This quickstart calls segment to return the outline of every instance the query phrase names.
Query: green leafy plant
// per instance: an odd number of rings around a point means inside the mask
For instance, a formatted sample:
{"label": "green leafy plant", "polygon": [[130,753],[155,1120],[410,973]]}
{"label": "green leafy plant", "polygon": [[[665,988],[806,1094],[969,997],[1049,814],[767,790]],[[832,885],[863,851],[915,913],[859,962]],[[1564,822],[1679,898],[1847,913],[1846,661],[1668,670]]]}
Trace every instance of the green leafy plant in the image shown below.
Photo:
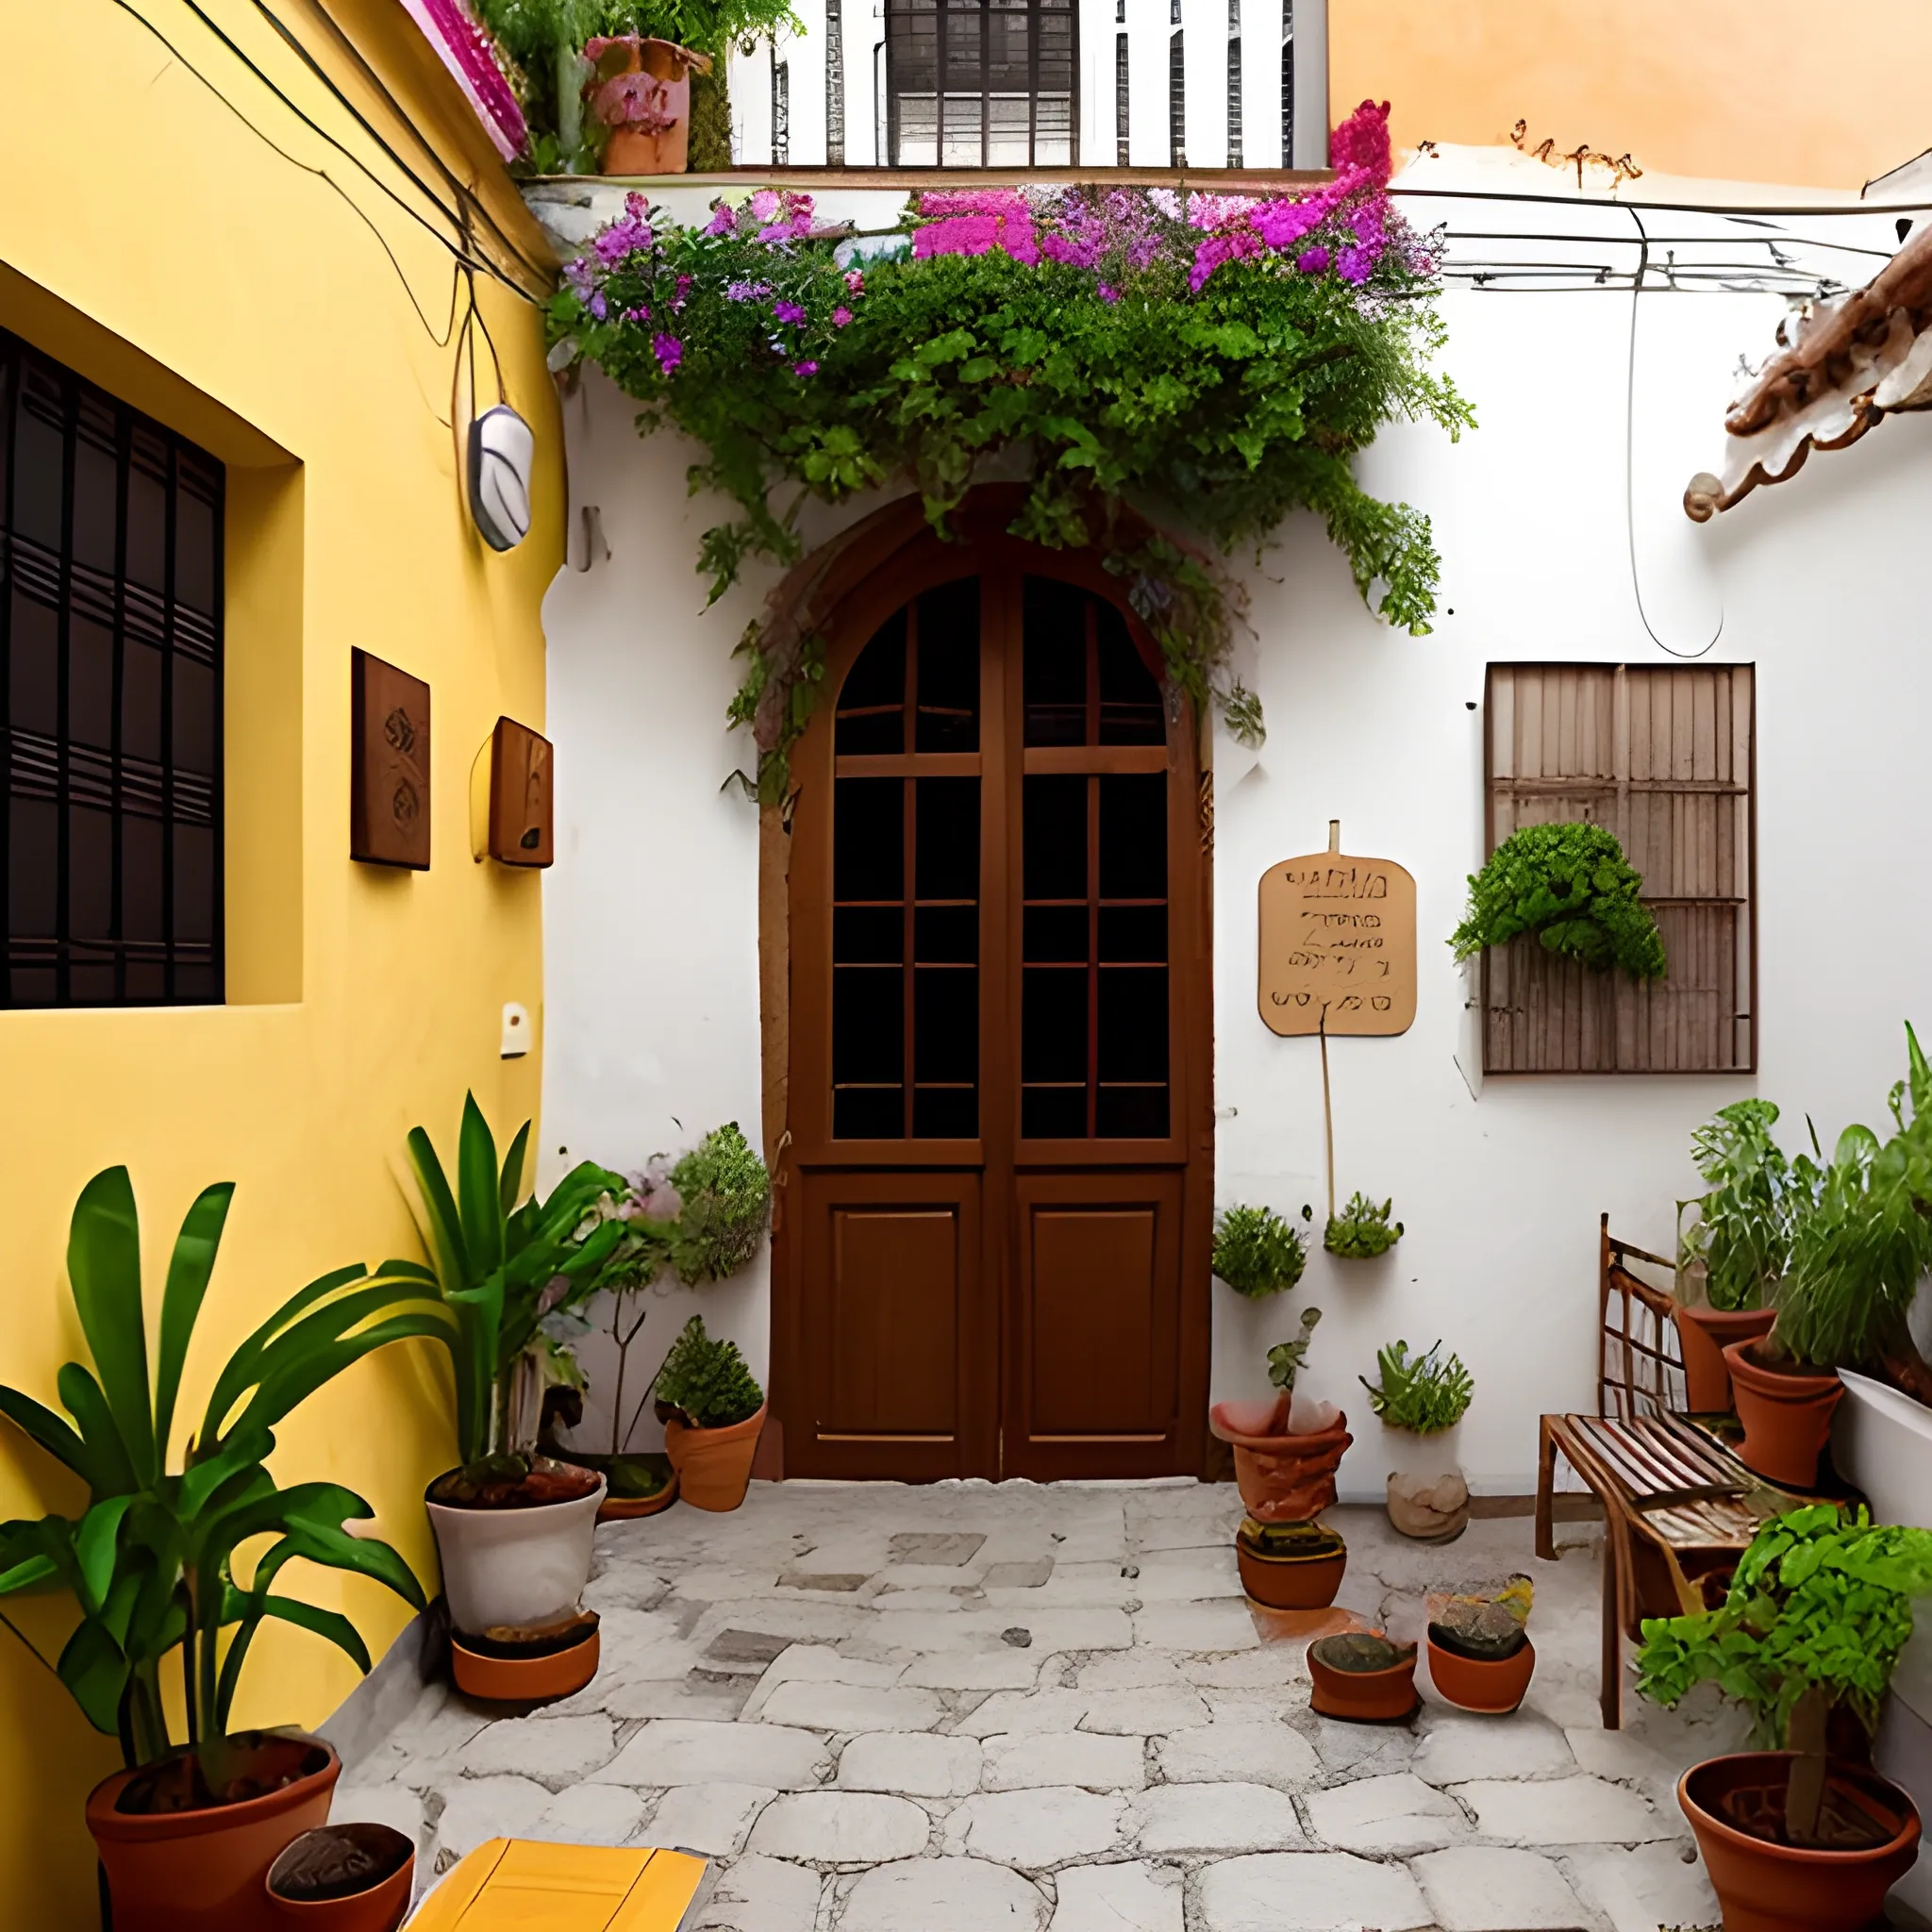
{"label": "green leafy plant", "polygon": [[1765,1524],[1737,1567],[1725,1601],[1715,1611],[1643,1622],[1637,1689],[1653,1701],[1674,1707],[1695,1685],[1711,1680],[1752,1714],[1761,1742],[1796,1751],[1786,1807],[1786,1826],[1795,1842],[1816,1842],[1823,1794],[1826,1725],[1832,1707],[1844,1707],[1868,1734],[1875,1730],[1882,1700],[1913,1623],[1911,1599],[1932,1591],[1932,1531],[1871,1524],[1868,1510],[1821,1503],[1791,1510]]}
{"label": "green leafy plant", "polygon": [[1500,946],[1521,934],[1534,933],[1544,950],[1579,959],[1593,972],[1617,967],[1638,979],[1662,978],[1668,970],[1662,941],[1650,912],[1641,900],[1641,876],[1630,866],[1614,833],[1600,824],[1573,823],[1522,827],[1497,847],[1479,874],[1469,877],[1470,898],[1465,917],[1449,941],[1458,961],[1484,948]]}
{"label": "green leafy plant", "polygon": [[[549,323],[558,351],[594,362],[641,405],[640,430],[676,427],[705,451],[689,480],[734,502],[737,517],[705,532],[698,565],[720,596],[748,558],[797,559],[801,508],[909,481],[941,535],[991,462],[1019,476],[1005,526],[1024,541],[1096,551],[1161,650],[1171,681],[1199,707],[1219,700],[1246,737],[1259,734],[1258,705],[1233,688],[1229,655],[1240,606],[1212,555],[1268,540],[1291,508],[1314,509],[1347,558],[1359,592],[1392,625],[1426,631],[1440,570],[1426,517],[1363,491],[1350,464],[1386,422],[1432,420],[1455,435],[1474,421],[1466,402],[1430,364],[1444,337],[1431,300],[1439,278],[1432,244],[1408,230],[1385,195],[1390,163],[1386,113],[1368,104],[1335,132],[1336,181],[1299,198],[1178,195],[1137,189],[939,191],[916,197],[905,223],[910,248],[821,230],[809,197],[763,189],[694,232],[639,197],[567,268]],[[810,624],[748,632],[746,678],[729,714],[758,740],[757,795],[775,803],[789,789],[788,753],[822,692],[823,646]],[[1147,520],[1156,511],[1185,516],[1204,549],[1162,534]]]}
{"label": "green leafy plant", "polygon": [[[1780,1112],[1769,1100],[1750,1098],[1728,1105],[1692,1133],[1692,1157],[1709,1190],[1696,1199],[1678,1203],[1680,1267],[1688,1271],[1702,1263],[1704,1293],[1711,1307],[1721,1310],[1754,1309],[1775,1298],[1795,1229],[1812,1196],[1801,1172],[1793,1169],[1772,1133]],[[1697,1217],[1687,1229],[1683,1224],[1685,1210],[1695,1208]]]}
{"label": "green leafy plant", "polygon": [[[388,1544],[344,1528],[375,1513],[353,1491],[326,1482],[280,1487],[265,1466],[276,1444],[272,1430],[292,1408],[355,1362],[395,1340],[445,1334],[448,1315],[407,1274],[346,1266],[291,1295],[237,1347],[216,1378],[201,1421],[176,1462],[170,1448],[180,1388],[235,1190],[229,1182],[208,1187],[191,1207],[172,1249],[152,1358],[142,1292],[138,1212],[127,1169],[114,1166],[91,1179],[74,1207],[67,1257],[72,1298],[92,1365],[68,1361],[55,1379],[67,1420],[18,1390],[0,1387],[0,1412],[88,1486],[88,1507],[77,1520],[55,1514],[0,1524],[0,1596],[52,1590],[72,1595],[80,1620],[52,1666],[95,1729],[118,1736],[129,1767],[158,1759],[172,1748],[164,1664],[177,1652],[186,1742],[198,1748],[193,1774],[217,1789],[224,1778],[199,1768],[219,1756],[239,1678],[263,1621],[284,1621],[338,1645],[366,1673],[371,1656],[350,1620],[274,1589],[281,1571],[295,1558],[376,1579],[420,1609],[425,1598],[404,1558]],[[274,1539],[242,1574],[236,1552],[262,1536]]]}
{"label": "green leafy plant", "polygon": [[680,1205],[670,1255],[680,1280],[694,1287],[739,1274],[756,1257],[769,1221],[772,1185],[764,1163],[734,1121],[712,1130],[674,1166],[669,1178]]}
{"label": "green leafy plant", "polygon": [[1392,1197],[1377,1206],[1357,1191],[1345,1205],[1341,1214],[1330,1216],[1324,1228],[1324,1244],[1326,1251],[1345,1258],[1369,1258],[1381,1255],[1395,1244],[1404,1232],[1403,1223],[1391,1223]]}
{"label": "green leafy plant", "polygon": [[[623,1191],[625,1177],[585,1161],[570,1172],[545,1201],[534,1196],[519,1205],[529,1133],[527,1121],[520,1129],[499,1169],[493,1137],[472,1093],[462,1114],[454,1189],[425,1130],[416,1126],[408,1136],[408,1158],[418,1186],[423,1230],[432,1265],[391,1261],[386,1268],[433,1289],[452,1318],[443,1332],[456,1379],[458,1452],[462,1466],[518,1452],[513,1380],[520,1362],[532,1351],[541,1352],[544,1319],[585,1299],[625,1232],[624,1223],[599,1213],[599,1198]],[[541,1397],[527,1405],[527,1436],[535,1439]]]}
{"label": "green leafy plant", "polygon": [[1307,1307],[1301,1312],[1299,1333],[1292,1340],[1272,1346],[1267,1353],[1271,1386],[1291,1392],[1300,1371],[1305,1364],[1314,1330],[1323,1317],[1320,1308]]}
{"label": "green leafy plant", "polygon": [[1358,1376],[1370,1395],[1373,1412],[1388,1425],[1424,1435],[1440,1433],[1457,1425],[1466,1412],[1474,1396],[1474,1382],[1457,1355],[1442,1356],[1441,1341],[1428,1351],[1411,1357],[1405,1340],[1377,1351],[1378,1384]]}
{"label": "green leafy plant", "polygon": [[656,1386],[658,1403],[679,1412],[691,1426],[705,1428],[725,1427],[750,1419],[763,1404],[764,1396],[733,1341],[708,1337],[701,1316],[692,1315],[673,1344],[658,1371]]}
{"label": "green leafy plant", "polygon": [[1257,1300],[1294,1286],[1304,1273],[1307,1255],[1300,1232],[1267,1208],[1238,1205],[1227,1208],[1217,1220],[1211,1260],[1211,1271],[1238,1293]]}

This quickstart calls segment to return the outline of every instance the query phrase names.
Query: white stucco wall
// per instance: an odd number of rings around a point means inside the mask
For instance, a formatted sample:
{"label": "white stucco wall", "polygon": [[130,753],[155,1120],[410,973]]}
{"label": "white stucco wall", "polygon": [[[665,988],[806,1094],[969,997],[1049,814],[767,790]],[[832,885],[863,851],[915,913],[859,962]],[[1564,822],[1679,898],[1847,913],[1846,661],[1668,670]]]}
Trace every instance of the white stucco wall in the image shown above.
{"label": "white stucco wall", "polygon": [[[1399,1040],[1332,1042],[1338,1191],[1392,1195],[1407,1236],[1379,1262],[1340,1263],[1316,1251],[1300,1291],[1255,1307],[1215,1290],[1214,1394],[1254,1392],[1265,1384],[1263,1355],[1310,1300],[1324,1309],[1307,1380],[1349,1407],[1358,1437],[1341,1475],[1344,1495],[1378,1498],[1390,1462],[1356,1380],[1387,1340],[1448,1341],[1477,1379],[1460,1452],[1477,1491],[1521,1492],[1532,1487],[1539,1412],[1588,1404],[1593,1388],[1597,1214],[1643,1245],[1669,1251],[1675,1198],[1692,1190],[1688,1134],[1719,1105],[1755,1091],[1779,1101],[1793,1138],[1808,1111],[1826,1143],[1849,1119],[1877,1120],[1904,1061],[1903,1018],[1931,1015],[1932,907],[1914,879],[1926,792],[1921,741],[1932,683],[1917,561],[1932,500],[1932,423],[1903,418],[1699,530],[1677,507],[1684,480],[1716,462],[1738,355],[1763,356],[1783,304],[1766,293],[1644,295],[1627,420],[1629,291],[1450,292],[1446,365],[1475,404],[1481,427],[1454,447],[1435,429],[1389,430],[1360,465],[1366,486],[1428,511],[1445,561],[1436,634],[1410,640],[1374,622],[1315,520],[1298,516],[1247,579],[1253,627],[1242,673],[1265,702],[1271,735],[1258,758],[1216,741],[1217,1200],[1323,1207],[1318,1049],[1267,1033],[1255,1011],[1256,879],[1269,864],[1321,846],[1339,817],[1345,849],[1397,858],[1418,878],[1421,979],[1417,1023]],[[742,754],[723,727],[733,645],[765,589],[750,581],[707,615],[691,561],[707,511],[684,495],[685,448],[636,440],[625,402],[593,375],[566,409],[574,507],[597,504],[612,556],[561,576],[548,599],[551,732],[558,747],[558,862],[547,880],[546,1149],[628,1167],[731,1116],[752,1128],[758,1108],[755,810],[717,787]],[[1639,618],[1624,499],[1626,419],[1633,432],[1636,565],[1651,624],[1671,648],[1695,651],[1724,624],[1709,660],[1757,662],[1760,1076],[1491,1079],[1471,1092],[1465,981],[1444,946],[1481,849],[1481,699],[1487,661],[1552,658],[1666,662]],[[764,1371],[770,1301],[763,1269],[702,1303]],[[1576,224],[1627,238],[1624,211],[1557,209],[1458,204],[1463,230]],[[676,1293],[654,1315],[647,1373],[692,1298]],[[1858,224],[1868,245],[1891,245],[1890,222]],[[1602,258],[1629,266],[1626,241],[1605,239]]]}

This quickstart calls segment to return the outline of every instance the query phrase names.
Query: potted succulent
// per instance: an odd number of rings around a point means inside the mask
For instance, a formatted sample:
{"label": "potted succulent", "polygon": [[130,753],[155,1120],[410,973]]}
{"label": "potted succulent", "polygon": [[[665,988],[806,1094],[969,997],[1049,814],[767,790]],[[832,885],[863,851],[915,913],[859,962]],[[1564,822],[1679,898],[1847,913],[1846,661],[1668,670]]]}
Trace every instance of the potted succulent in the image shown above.
{"label": "potted succulent", "polygon": [[[453,1189],[425,1129],[411,1129],[407,1146],[430,1266],[392,1262],[437,1296],[451,1317],[441,1332],[454,1368],[458,1463],[429,1485],[425,1498],[440,1554],[455,1636],[543,1648],[547,1635],[579,1641],[578,1598],[588,1579],[596,1513],[607,1488],[603,1475],[534,1453],[541,1414],[541,1377],[531,1366],[546,1350],[542,1322],[595,1276],[623,1237],[623,1224],[598,1215],[599,1200],[623,1189],[623,1177],[586,1162],[570,1172],[548,1198],[519,1201],[530,1126],[522,1126],[500,1168],[489,1125],[470,1094],[459,1130],[456,1185]],[[483,1655],[459,1641],[455,1653],[460,1683],[467,1653]]]}
{"label": "potted succulent", "polygon": [[353,1491],[325,1482],[281,1487],[266,1467],[275,1446],[273,1429],[295,1406],[361,1357],[395,1340],[442,1332],[448,1318],[411,1280],[354,1266],[325,1275],[292,1295],[239,1345],[214,1380],[199,1427],[174,1452],[177,1400],[233,1193],[232,1183],[210,1186],[191,1206],[172,1252],[152,1354],[143,1302],[138,1213],[127,1169],[115,1166],[87,1183],[73,1212],[67,1259],[73,1303],[92,1365],[69,1361],[57,1379],[69,1422],[20,1391],[0,1387],[0,1412],[87,1486],[85,1512],[0,1524],[0,1595],[53,1590],[73,1596],[80,1619],[51,1666],[96,1729],[119,1738],[126,1767],[94,1789],[87,1808],[117,1932],[216,1932],[260,1922],[265,1873],[292,1838],[325,1822],[341,1764],[330,1744],[296,1730],[228,1731],[236,1687],[264,1621],[284,1622],[338,1645],[366,1673],[371,1656],[349,1619],[275,1588],[293,1559],[375,1578],[418,1608],[425,1598],[408,1564],[391,1545],[345,1527],[375,1513]]}
{"label": "potted succulent", "polygon": [[1405,1229],[1400,1222],[1391,1224],[1392,1198],[1377,1206],[1358,1191],[1348,1200],[1340,1215],[1330,1214],[1324,1228],[1324,1250],[1342,1258],[1372,1258],[1387,1252],[1401,1237]]}
{"label": "potted succulent", "polygon": [[1878,1708],[1912,1624],[1911,1598],[1932,1591],[1932,1531],[1871,1524],[1867,1511],[1825,1504],[1800,1507],[1766,1524],[1737,1567],[1725,1602],[1715,1610],[1644,1623],[1638,1685],[1641,1694],[1673,1707],[1699,1682],[1714,1681],[1751,1712],[1764,1748],[1706,1760],[1685,1773],[1677,1790],[1729,1924],[1765,1932],[1855,1932],[1878,1919],[1888,1889],[1914,1863],[1922,1822],[1907,1793],[1866,1767]]}
{"label": "potted succulent", "polygon": [[1311,1707],[1319,1714],[1357,1723],[1389,1724],[1408,1722],[1421,1705],[1413,1681],[1418,1651],[1416,1643],[1395,1643],[1380,1630],[1341,1632],[1316,1640],[1307,1653],[1312,1685]]}
{"label": "potted succulent", "polygon": [[1520,1707],[1533,1675],[1536,1657],[1525,1628],[1533,1602],[1533,1585],[1526,1575],[1511,1576],[1502,1589],[1490,1592],[1431,1593],[1427,1600],[1427,1642],[1431,1679],[1438,1692],[1449,1703],[1474,1713],[1506,1714]]}
{"label": "potted succulent", "polygon": [[[1780,1112],[1770,1101],[1751,1097],[1724,1108],[1692,1133],[1692,1158],[1708,1189],[1701,1197],[1678,1203],[1679,1231],[1675,1309],[1686,1374],[1688,1406],[1692,1413],[1721,1413],[1731,1408],[1731,1379],[1721,1350],[1733,1341],[1753,1341],[1767,1334],[1775,1319],[1775,1295],[1807,1191],[1772,1133]],[[1684,1213],[1694,1207],[1697,1218],[1686,1228]]]}
{"label": "potted succulent", "polygon": [[1362,1376],[1374,1414],[1390,1429],[1405,1432],[1414,1442],[1406,1468],[1388,1474],[1386,1507],[1391,1524],[1404,1535],[1419,1541],[1444,1542],[1458,1537],[1467,1525],[1470,1500],[1467,1483],[1456,1460],[1451,1440],[1473,1398],[1474,1381],[1457,1355],[1443,1356],[1441,1341],[1411,1358],[1405,1340],[1378,1351],[1379,1381],[1372,1385]]}
{"label": "potted succulent", "polygon": [[666,1451],[678,1474],[683,1499],[701,1508],[727,1512],[742,1504],[766,1411],[764,1396],[733,1341],[708,1337],[701,1316],[692,1315],[669,1350],[656,1378],[657,1409],[665,1425]]}
{"label": "potted succulent", "polygon": [[1267,1208],[1236,1205],[1224,1211],[1217,1219],[1211,1256],[1211,1272],[1235,1293],[1257,1302],[1296,1285],[1306,1269],[1307,1250],[1299,1230]]}

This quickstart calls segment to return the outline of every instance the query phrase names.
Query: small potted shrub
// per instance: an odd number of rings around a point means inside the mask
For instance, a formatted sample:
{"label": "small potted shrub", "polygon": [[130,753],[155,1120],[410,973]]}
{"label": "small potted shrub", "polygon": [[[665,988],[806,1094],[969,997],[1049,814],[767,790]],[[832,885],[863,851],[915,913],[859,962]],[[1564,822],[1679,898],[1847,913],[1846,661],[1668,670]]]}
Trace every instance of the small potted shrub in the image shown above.
{"label": "small potted shrub", "polygon": [[341,1763],[327,1742],[291,1728],[229,1732],[229,1717],[241,1675],[264,1621],[281,1621],[338,1645],[365,1673],[372,1658],[350,1620],[275,1588],[294,1559],[375,1579],[420,1609],[425,1598],[405,1559],[388,1544],[346,1528],[375,1513],[354,1491],[324,1481],[281,1487],[268,1470],[275,1426],[295,1406],[356,1361],[391,1341],[441,1331],[447,1318],[410,1280],[350,1266],[297,1291],[239,1345],[214,1380],[200,1424],[177,1455],[172,1450],[178,1397],[234,1191],[231,1183],[208,1188],[191,1207],[172,1252],[152,1354],[142,1297],[139,1218],[126,1168],[98,1174],[80,1193],[72,1219],[67,1265],[75,1309],[92,1364],[67,1363],[57,1382],[70,1423],[18,1390],[0,1388],[0,1412],[87,1486],[85,1512],[0,1524],[0,1595],[53,1591],[72,1596],[80,1615],[53,1669],[96,1729],[119,1737],[126,1767],[96,1787],[86,1807],[114,1921],[125,1929],[257,1924],[269,1865],[298,1834],[325,1823]]}
{"label": "small potted shrub", "polygon": [[1879,1919],[1887,1891],[1914,1863],[1922,1822],[1907,1793],[1868,1768],[1871,1736],[1899,1653],[1912,1630],[1911,1598],[1932,1591],[1932,1531],[1872,1524],[1865,1510],[1813,1504],[1767,1523],[1738,1565],[1725,1602],[1713,1611],[1644,1623],[1637,1688],[1645,1697],[1673,1707],[1698,1683],[1715,1681],[1754,1717],[1762,1748],[1707,1760],[1689,1769],[1678,1784],[1678,1801],[1692,1827],[1727,1924],[1766,1932],[1856,1932]]}
{"label": "small potted shrub", "polygon": [[1470,896],[1464,918],[1449,941],[1457,961],[1525,934],[1534,935],[1544,950],[1578,960],[1591,971],[1620,969],[1638,980],[1663,978],[1668,969],[1664,948],[1652,915],[1641,900],[1642,878],[1628,863],[1618,840],[1607,827],[1588,822],[1524,826],[1501,842],[1478,874],[1469,876]]}
{"label": "small potted shrub", "polygon": [[1324,1227],[1324,1245],[1326,1251],[1342,1258],[1372,1258],[1387,1252],[1401,1237],[1405,1229],[1400,1222],[1391,1224],[1392,1198],[1377,1206],[1357,1191],[1345,1205],[1340,1216],[1331,1214]]}
{"label": "small potted shrub", "polygon": [[[478,1669],[478,1657],[512,1666],[523,1656],[533,1666],[569,1649],[587,1682],[595,1670],[594,1628],[578,1613],[578,1598],[588,1580],[597,1509],[607,1490],[603,1476],[534,1452],[541,1416],[541,1377],[526,1373],[532,1356],[543,1351],[543,1320],[603,1267],[622,1237],[623,1224],[598,1215],[597,1202],[624,1186],[622,1177],[585,1162],[566,1175],[548,1199],[520,1200],[529,1129],[525,1122],[499,1169],[493,1138],[472,1094],[462,1115],[454,1190],[425,1129],[412,1129],[407,1144],[432,1266],[397,1263],[439,1296],[451,1318],[443,1333],[455,1377],[458,1464],[429,1484],[425,1500],[441,1559],[458,1684],[481,1694],[502,1694],[508,1672]],[[553,1696],[571,1673],[555,1668],[531,1676]]]}
{"label": "small potted shrub", "polygon": [[1427,1642],[1431,1678],[1438,1692],[1448,1702],[1471,1712],[1506,1715],[1520,1707],[1533,1675],[1536,1657],[1525,1628],[1533,1602],[1533,1584],[1522,1574],[1512,1576],[1501,1590],[1486,1593],[1432,1593],[1427,1600]]}
{"label": "small potted shrub", "polygon": [[1318,1714],[1356,1723],[1392,1724],[1408,1722],[1421,1704],[1413,1682],[1419,1646],[1413,1643],[1396,1643],[1380,1631],[1351,1631],[1316,1639],[1307,1653],[1312,1685],[1311,1707]]}
{"label": "small potted shrub", "polygon": [[[1807,1191],[1772,1133],[1779,1110],[1772,1102],[1751,1098],[1728,1105],[1692,1133],[1692,1158],[1708,1189],[1702,1196],[1679,1204],[1676,1315],[1686,1374],[1688,1407],[1692,1413],[1722,1413],[1732,1407],[1731,1381],[1722,1350],[1731,1342],[1755,1341],[1768,1333],[1775,1319],[1774,1300]],[[1686,1228],[1684,1213],[1694,1207],[1696,1217]]]}
{"label": "small potted shrub", "polygon": [[1212,1273],[1231,1290],[1247,1300],[1258,1301],[1294,1286],[1302,1277],[1307,1257],[1301,1235],[1290,1223],[1267,1208],[1238,1205],[1225,1209],[1217,1219],[1211,1259]]}
{"label": "small potted shrub", "polygon": [[1404,1432],[1411,1441],[1405,1469],[1389,1474],[1385,1507],[1391,1524],[1403,1535],[1421,1541],[1440,1542],[1455,1540],[1468,1524],[1469,1491],[1450,1442],[1474,1396],[1474,1381],[1457,1355],[1443,1356],[1441,1341],[1428,1351],[1411,1357],[1405,1340],[1378,1351],[1378,1383],[1362,1382],[1369,1394],[1373,1412],[1391,1429]]}
{"label": "small potted shrub", "polygon": [[591,72],[582,90],[593,120],[608,130],[599,168],[606,175],[662,175],[687,172],[691,112],[691,74],[710,74],[711,58],[672,42],[631,34],[593,37],[583,47]]}
{"label": "small potted shrub", "polygon": [[721,1511],[735,1509],[743,1502],[765,1414],[765,1398],[733,1341],[708,1337],[702,1317],[693,1315],[672,1345],[655,1381],[658,1409],[664,1421],[666,1449],[678,1474],[683,1499],[701,1508]]}

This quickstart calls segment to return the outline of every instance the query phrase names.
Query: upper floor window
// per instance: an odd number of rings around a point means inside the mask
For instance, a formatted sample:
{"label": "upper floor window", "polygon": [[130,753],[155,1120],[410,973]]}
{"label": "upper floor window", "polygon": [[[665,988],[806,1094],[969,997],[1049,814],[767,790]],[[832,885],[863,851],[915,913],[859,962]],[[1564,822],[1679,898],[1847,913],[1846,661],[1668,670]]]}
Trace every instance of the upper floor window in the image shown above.
{"label": "upper floor window", "polygon": [[224,468],[214,458],[0,329],[0,733],[8,776],[0,794],[0,905],[5,913],[0,1007],[206,1004],[224,998],[221,785]]}
{"label": "upper floor window", "polygon": [[1001,167],[1072,164],[1077,157],[1076,15],[1070,0],[887,0],[887,77],[889,161],[897,166]]}

